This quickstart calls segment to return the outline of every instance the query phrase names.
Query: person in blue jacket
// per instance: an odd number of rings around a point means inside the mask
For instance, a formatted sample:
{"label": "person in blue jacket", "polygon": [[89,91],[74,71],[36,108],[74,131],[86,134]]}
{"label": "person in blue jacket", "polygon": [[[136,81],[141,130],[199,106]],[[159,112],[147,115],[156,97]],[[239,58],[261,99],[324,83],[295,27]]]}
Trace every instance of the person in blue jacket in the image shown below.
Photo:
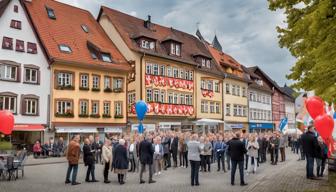
{"label": "person in blue jacket", "polygon": [[219,136],[218,140],[215,142],[214,146],[214,150],[216,153],[217,160],[218,166],[217,172],[218,171],[222,170],[221,169],[220,163],[221,165],[222,163],[222,169],[225,173],[226,172],[225,163],[225,154],[227,146],[224,141],[222,136]]}

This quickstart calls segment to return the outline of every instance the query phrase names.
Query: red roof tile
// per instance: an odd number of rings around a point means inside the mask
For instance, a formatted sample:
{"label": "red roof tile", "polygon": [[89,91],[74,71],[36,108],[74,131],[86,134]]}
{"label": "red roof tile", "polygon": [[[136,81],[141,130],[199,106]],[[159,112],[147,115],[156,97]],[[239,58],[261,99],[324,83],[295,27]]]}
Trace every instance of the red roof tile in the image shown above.
{"label": "red roof tile", "polygon": [[[34,0],[30,2],[25,1],[25,6],[36,30],[45,48],[50,60],[56,60],[80,63],[88,65],[102,67],[110,69],[123,70],[129,70],[130,67],[126,60],[109,38],[101,26],[96,21],[89,11],[51,0]],[[112,58],[112,63],[106,62],[92,58],[87,46],[88,40],[102,51],[110,54]],[[59,44],[66,44],[72,49],[72,53],[64,53],[59,50]],[[53,9],[56,17],[56,19],[50,19],[47,14],[46,7]],[[87,34],[81,27],[82,24],[86,25],[89,30]]]}
{"label": "red roof tile", "polygon": [[[113,9],[108,8],[103,6],[98,17],[98,21],[102,14],[106,14],[108,18],[114,25],[124,41],[131,50],[140,52],[144,52],[147,54],[151,54],[156,56],[174,60],[186,63],[193,65],[198,65],[195,61],[194,55],[201,55],[210,58],[212,58],[210,54],[207,50],[204,44],[196,37],[190,34],[177,30],[173,28],[167,27],[152,23],[150,29],[146,28],[144,24],[144,20],[134,17]],[[168,39],[182,43],[181,53],[181,57],[171,56],[165,48],[162,43],[163,42]],[[156,45],[156,51],[141,49],[134,39],[135,37],[145,36],[157,40]]]}

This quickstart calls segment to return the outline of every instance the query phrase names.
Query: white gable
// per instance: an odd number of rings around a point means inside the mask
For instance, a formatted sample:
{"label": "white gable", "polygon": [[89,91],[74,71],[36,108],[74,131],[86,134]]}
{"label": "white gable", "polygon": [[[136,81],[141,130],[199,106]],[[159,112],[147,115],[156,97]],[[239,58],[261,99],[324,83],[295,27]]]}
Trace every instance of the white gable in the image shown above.
{"label": "white gable", "polygon": [[[46,124],[49,111],[48,95],[50,94],[50,71],[48,68],[48,63],[37,38],[30,24],[26,14],[19,0],[11,0],[6,9],[0,18],[0,65],[2,60],[12,61],[19,64],[21,66],[18,70],[22,71],[18,75],[20,78],[20,82],[13,82],[0,80],[0,85],[1,89],[0,92],[11,92],[17,94],[16,103],[16,107],[15,124]],[[36,116],[23,116],[21,113],[21,96],[30,94],[35,95],[39,97],[38,110],[40,115]],[[25,77],[25,66],[30,65],[38,66],[40,75],[39,84],[32,84],[24,83]],[[4,37],[13,38],[13,50],[3,49],[3,41]],[[27,44],[28,42],[37,44],[37,53],[35,54],[27,53]],[[21,52],[16,50],[16,43],[18,39],[24,42],[24,50]],[[21,29],[17,29],[10,26],[13,19],[14,20],[21,22]],[[4,68],[0,68],[1,71],[4,75]],[[17,6],[17,13],[15,10],[14,6]]]}

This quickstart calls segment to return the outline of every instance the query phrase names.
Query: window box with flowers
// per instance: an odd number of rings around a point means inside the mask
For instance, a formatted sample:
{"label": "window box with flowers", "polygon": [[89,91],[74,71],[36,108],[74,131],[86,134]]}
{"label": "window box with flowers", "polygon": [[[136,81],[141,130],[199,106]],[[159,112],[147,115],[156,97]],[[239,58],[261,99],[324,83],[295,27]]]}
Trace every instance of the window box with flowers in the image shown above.
{"label": "window box with flowers", "polygon": [[96,92],[100,92],[100,88],[92,88],[91,91]]}
{"label": "window box with flowers", "polygon": [[125,116],[121,115],[115,114],[114,118],[119,119],[121,119]]}
{"label": "window box with flowers", "polygon": [[55,115],[55,117],[66,118],[73,118],[74,116],[74,114],[70,112],[69,112],[62,114],[56,112]]}
{"label": "window box with flowers", "polygon": [[60,86],[59,84],[58,89],[61,90],[75,90],[75,87],[71,85]]}
{"label": "window box with flowers", "polygon": [[81,118],[88,118],[90,116],[87,114],[79,114],[78,117]]}
{"label": "window box with flowers", "polygon": [[79,87],[79,90],[85,91],[89,91],[89,88],[87,87]]}
{"label": "window box with flowers", "polygon": [[111,115],[109,114],[103,114],[102,117],[105,118],[111,118]]}
{"label": "window box with flowers", "polygon": [[104,92],[110,93],[114,91],[110,88],[106,88],[105,87]]}
{"label": "window box with flowers", "polygon": [[122,88],[114,88],[113,91],[115,93],[121,93],[123,91]]}
{"label": "window box with flowers", "polygon": [[93,118],[100,118],[100,115],[98,114],[91,114],[90,117]]}

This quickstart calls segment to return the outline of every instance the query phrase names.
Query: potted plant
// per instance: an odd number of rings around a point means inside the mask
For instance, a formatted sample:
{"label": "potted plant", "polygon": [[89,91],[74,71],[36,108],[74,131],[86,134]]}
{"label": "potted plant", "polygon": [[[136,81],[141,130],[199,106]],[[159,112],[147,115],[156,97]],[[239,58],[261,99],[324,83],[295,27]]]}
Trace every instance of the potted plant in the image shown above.
{"label": "potted plant", "polygon": [[113,91],[114,93],[118,93],[122,92],[122,88],[114,88]]}

